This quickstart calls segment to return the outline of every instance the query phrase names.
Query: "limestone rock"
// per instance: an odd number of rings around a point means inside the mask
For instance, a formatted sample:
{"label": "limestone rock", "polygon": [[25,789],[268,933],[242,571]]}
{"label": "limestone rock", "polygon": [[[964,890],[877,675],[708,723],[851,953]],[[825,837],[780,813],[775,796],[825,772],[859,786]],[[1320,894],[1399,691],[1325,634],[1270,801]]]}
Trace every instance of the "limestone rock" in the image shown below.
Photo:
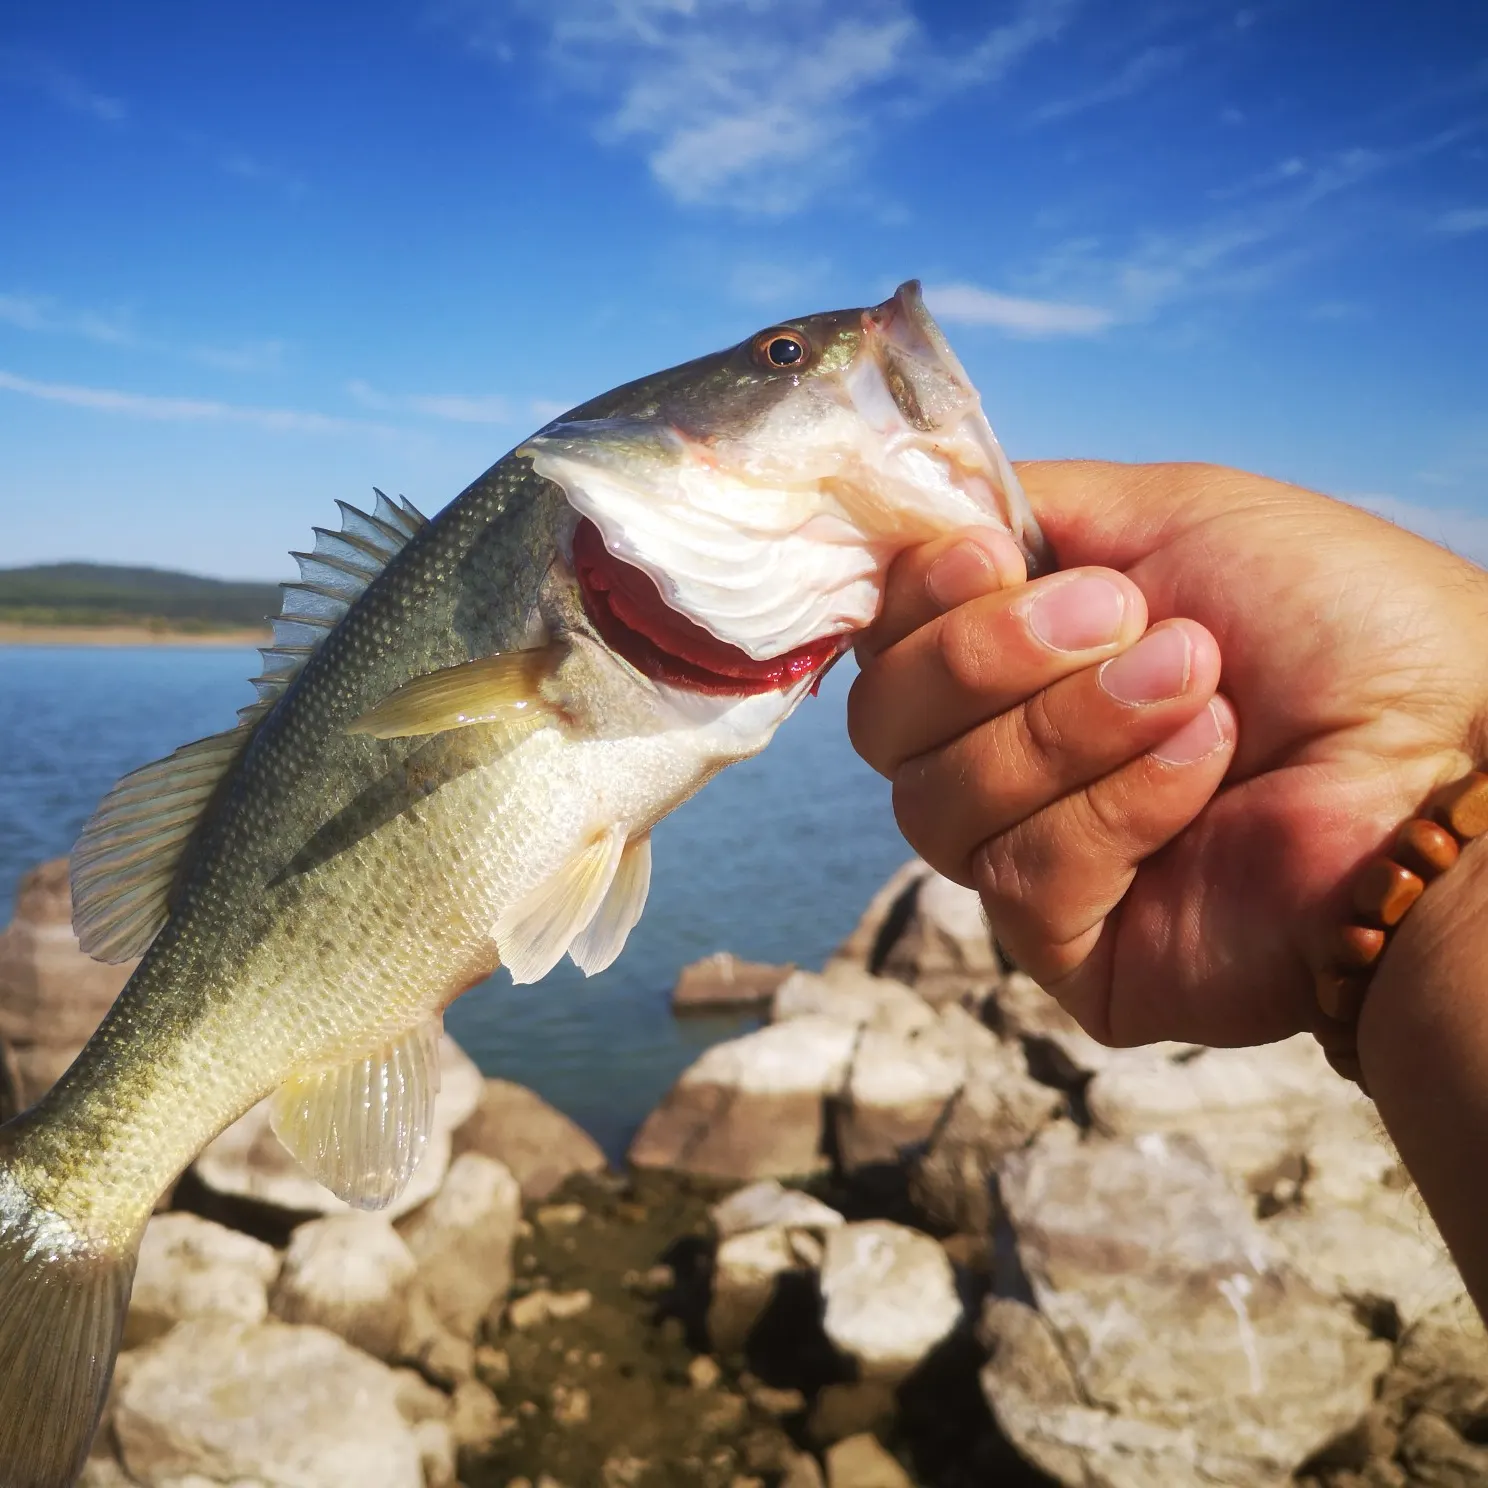
{"label": "limestone rock", "polygon": [[779,966],[743,960],[726,951],[720,951],[684,967],[673,990],[671,1004],[673,1011],[679,1013],[759,1006],[769,1003],[777,988],[794,970],[794,966]]}
{"label": "limestone rock", "polygon": [[250,1323],[260,1322],[268,1315],[267,1289],[280,1269],[279,1253],[263,1242],[185,1212],[153,1216],[142,1240],[122,1344],[128,1350],[149,1342],[184,1320],[213,1318]]}
{"label": "limestone rock", "polygon": [[871,1434],[864,1433],[846,1439],[829,1448],[826,1454],[826,1488],[914,1488],[913,1482],[900,1464]]}
{"label": "limestone rock", "polygon": [[842,1090],[857,1034],[852,1026],[821,1017],[801,1017],[708,1049],[683,1075],[643,1125],[630,1148],[629,1159],[636,1167],[665,1169],[706,1177],[744,1182],[766,1177],[801,1177],[824,1170],[824,1102]]}
{"label": "limestone rock", "polygon": [[326,1217],[300,1226],[293,1234],[270,1304],[275,1315],[287,1322],[321,1325],[377,1358],[390,1359],[396,1356],[408,1309],[408,1293],[418,1268],[413,1254],[383,1214],[351,1213]]}
{"label": "limestone rock", "polygon": [[1029,1385],[1055,1355],[1042,1345],[1036,1360],[1027,1356],[1033,1325],[992,1339],[993,1364],[983,1377],[991,1407],[1002,1429],[1023,1454],[1063,1482],[1087,1488],[1132,1488],[1157,1482],[1177,1488],[1251,1485],[1279,1480],[1366,1411],[1389,1346],[1368,1336],[1355,1316],[1297,1275],[1253,1217],[1242,1191],[1189,1139],[1150,1133],[1131,1139],[1076,1141],[1055,1131],[1003,1162],[1000,1187],[1022,1268],[1065,1369],[1038,1387],[1044,1398],[1032,1399]]}
{"label": "limestone rock", "polygon": [[540,1288],[510,1302],[507,1312],[507,1323],[516,1331],[526,1331],[552,1321],[562,1321],[582,1315],[592,1304],[592,1293],[586,1289],[561,1292]]}
{"label": "limestone rock", "polygon": [[952,1270],[943,1248],[927,1235],[887,1221],[864,1221],[828,1231],[820,1280],[825,1306],[823,1326],[828,1339],[843,1354],[855,1362],[862,1378],[894,1382],[905,1377],[953,1330],[963,1315]]}
{"label": "limestone rock", "polygon": [[397,1379],[391,1370],[324,1330],[272,1322],[255,1325],[220,1321],[187,1321],[140,1353],[119,1396],[114,1422],[122,1460],[132,1479],[148,1488],[172,1488],[184,1479],[199,1484],[293,1484],[300,1488],[425,1488],[419,1443],[397,1408]]}
{"label": "limestone rock", "polygon": [[941,1014],[946,1033],[968,1053],[967,1076],[925,1151],[914,1164],[910,1177],[910,1195],[921,1212],[938,1228],[975,1236],[990,1236],[996,1222],[993,1175],[1004,1156],[1026,1145],[1058,1112],[1064,1101],[1060,1092],[1030,1078],[1022,1047],[1001,1041],[972,1016],[953,1004]]}
{"label": "limestone rock", "polygon": [[787,1230],[779,1225],[736,1233],[720,1243],[714,1259],[712,1290],[707,1316],[707,1333],[714,1352],[723,1356],[739,1351],[774,1297],[780,1276],[807,1269]]}
{"label": "limestone rock", "polygon": [[774,1179],[767,1179],[742,1188],[711,1208],[710,1215],[716,1232],[721,1240],[751,1230],[775,1226],[819,1232],[844,1223],[842,1215],[819,1200],[799,1190],[787,1189]]}
{"label": "limestone rock", "polygon": [[1316,1041],[1306,1034],[1261,1048],[1210,1049],[1188,1048],[1169,1059],[1158,1049],[1121,1051],[1096,1074],[1086,1093],[1086,1104],[1098,1129],[1111,1135],[1128,1136],[1144,1132],[1182,1132],[1194,1138],[1220,1167],[1246,1180],[1306,1147],[1306,1130],[1326,1109],[1362,1100],[1355,1087],[1339,1079],[1328,1066]]}
{"label": "limestone rock", "polygon": [[820,1446],[827,1446],[851,1436],[890,1429],[897,1414],[897,1397],[894,1385],[881,1380],[854,1380],[827,1383],[817,1394],[811,1408],[806,1430],[810,1440]]}
{"label": "limestone rock", "polygon": [[771,1022],[781,1023],[793,1018],[818,1016],[887,1033],[910,1036],[935,1026],[935,1011],[914,991],[898,980],[870,974],[850,963],[836,963],[821,973],[797,971],[782,981],[771,1003]]}
{"label": "limestone rock", "polygon": [[[0,935],[0,1084],[9,1087],[8,1104],[20,1110],[36,1102],[64,1071],[92,1033],[134,969],[135,961],[109,966],[84,954],[72,932],[68,860],[60,857],[33,868],[20,880],[12,921]],[[0,1119],[14,1112],[0,1108]]]}
{"label": "limestone rock", "polygon": [[527,1088],[506,1080],[487,1078],[475,1113],[453,1133],[453,1151],[456,1157],[470,1150],[504,1163],[518,1181],[526,1202],[542,1202],[572,1175],[603,1173],[608,1163],[598,1144],[578,1125]]}
{"label": "limestone rock", "polygon": [[[247,1200],[279,1210],[307,1216],[351,1212],[349,1207],[314,1180],[282,1146],[270,1128],[267,1102],[261,1102],[226,1130],[199,1155],[193,1171],[210,1191],[234,1200]],[[425,1153],[404,1191],[382,1213],[389,1218],[404,1216],[428,1201],[437,1192],[451,1161],[451,1133],[470,1118],[480,1101],[484,1084],[478,1070],[447,1034],[439,1043],[441,1085],[435,1108],[435,1121]]]}
{"label": "limestone rock", "polygon": [[820,1467],[811,1453],[799,1452],[791,1455],[786,1464],[779,1488],[824,1488],[824,1481]]}
{"label": "limestone rock", "polygon": [[908,1038],[866,1027],[856,1047],[843,1099],[837,1108],[835,1126],[837,1152],[846,1171],[876,1164],[894,1164],[928,1141],[946,1109],[965,1081],[967,1070],[965,1051],[934,1023],[921,1034]]}
{"label": "limestone rock", "polygon": [[897,939],[913,909],[920,883],[933,872],[924,861],[916,857],[901,865],[873,895],[853,930],[833,955],[833,963],[844,962],[858,965],[873,973],[880,970],[889,950]]}
{"label": "limestone rock", "polygon": [[1061,1005],[1025,973],[1010,971],[995,988],[985,1011],[994,1030],[1006,1039],[1024,1042],[1032,1061],[1038,1059],[1050,1077],[1065,1085],[1077,1085],[1115,1061],[1144,1054],[1148,1051],[1114,1050],[1095,1041]]}
{"label": "limestone rock", "polygon": [[502,1163],[469,1151],[454,1161],[437,1196],[427,1205],[400,1225],[400,1231],[418,1265],[418,1283],[440,1321],[459,1338],[472,1338],[489,1307],[506,1294],[511,1282],[512,1255],[521,1214],[521,1192],[516,1180]]}

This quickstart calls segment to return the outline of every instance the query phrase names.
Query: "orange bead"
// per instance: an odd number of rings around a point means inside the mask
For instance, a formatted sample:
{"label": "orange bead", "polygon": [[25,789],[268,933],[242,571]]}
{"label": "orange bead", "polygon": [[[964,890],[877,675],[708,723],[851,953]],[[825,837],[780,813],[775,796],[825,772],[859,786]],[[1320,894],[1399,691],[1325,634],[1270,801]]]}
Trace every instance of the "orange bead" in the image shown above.
{"label": "orange bead", "polygon": [[1316,974],[1314,986],[1316,1002],[1324,1016],[1336,1023],[1351,1024],[1356,1020],[1362,1007],[1368,982],[1358,976],[1335,970],[1324,970]]}
{"label": "orange bead", "polygon": [[1397,834],[1391,852],[1395,861],[1428,882],[1454,865],[1461,853],[1456,840],[1446,828],[1423,818],[1413,818],[1405,823]]}
{"label": "orange bead", "polygon": [[1383,951],[1386,943],[1386,932],[1382,929],[1358,925],[1344,925],[1336,938],[1336,956],[1339,967],[1347,969],[1360,970],[1371,967]]}
{"label": "orange bead", "polygon": [[1421,878],[1390,859],[1381,857],[1370,861],[1360,873],[1353,886],[1353,903],[1360,914],[1385,927],[1396,925],[1421,895],[1425,885]]}
{"label": "orange bead", "polygon": [[1474,772],[1444,788],[1433,797],[1431,804],[1432,815],[1461,839],[1470,840],[1488,832],[1488,776],[1480,772]]}

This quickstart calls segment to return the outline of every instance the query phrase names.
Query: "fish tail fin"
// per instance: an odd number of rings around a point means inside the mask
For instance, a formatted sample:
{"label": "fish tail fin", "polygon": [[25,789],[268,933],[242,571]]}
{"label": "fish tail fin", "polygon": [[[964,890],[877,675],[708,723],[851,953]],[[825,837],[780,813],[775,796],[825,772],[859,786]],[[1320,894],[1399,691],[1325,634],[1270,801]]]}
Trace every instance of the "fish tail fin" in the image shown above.
{"label": "fish tail fin", "polygon": [[19,1181],[11,1158],[13,1133],[0,1128],[0,1488],[71,1488],[87,1458],[112,1376],[137,1260],[137,1241],[122,1247],[98,1244],[60,1213],[37,1204]]}

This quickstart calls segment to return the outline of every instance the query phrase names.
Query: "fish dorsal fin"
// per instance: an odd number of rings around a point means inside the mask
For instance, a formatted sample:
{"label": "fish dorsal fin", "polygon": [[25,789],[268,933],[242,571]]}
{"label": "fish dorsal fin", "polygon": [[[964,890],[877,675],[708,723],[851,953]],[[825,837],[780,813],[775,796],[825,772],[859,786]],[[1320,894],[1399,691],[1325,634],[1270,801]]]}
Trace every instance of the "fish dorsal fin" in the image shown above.
{"label": "fish dorsal fin", "polygon": [[620,954],[631,931],[641,916],[648,896],[651,873],[651,841],[649,833],[627,841],[614,877],[598,910],[588,924],[569,945],[569,956],[586,975],[594,975],[608,967]]}
{"label": "fish dorsal fin", "polygon": [[427,1148],[440,1080],[438,1044],[443,1020],[437,1015],[380,1051],[330,1069],[295,1077],[278,1088],[270,1099],[270,1124],[281,1143],[324,1187],[355,1208],[373,1210],[389,1206],[407,1184]]}
{"label": "fish dorsal fin", "polygon": [[556,715],[558,709],[541,695],[540,686],[552,673],[565,651],[561,646],[550,645],[479,658],[418,677],[400,687],[348,726],[348,732],[384,739],[427,735],[480,723],[503,723],[514,726],[542,724]]}
{"label": "fish dorsal fin", "polygon": [[617,826],[596,836],[557,871],[499,917],[492,934],[501,960],[518,984],[534,983],[546,975],[559,961],[575,939],[595,917],[617,873],[626,842],[625,830]]}
{"label": "fish dorsal fin", "polygon": [[316,527],[313,553],[291,553],[300,568],[299,580],[283,584],[282,614],[273,621],[273,644],[260,650],[264,669],[253,681],[259,699],[238,712],[241,721],[254,724],[266,714],[289,687],[315,649],[366,588],[428,521],[405,497],[396,505],[379,490],[371,515],[338,500],[343,518],[340,532]]}
{"label": "fish dorsal fin", "polygon": [[123,777],[106,795],[86,825],[70,857],[73,927],[83,951],[99,960],[117,963],[142,954],[167,918],[169,892],[186,843],[219,782],[244,750],[253,729],[241,726],[183,746],[166,758],[148,764]]}

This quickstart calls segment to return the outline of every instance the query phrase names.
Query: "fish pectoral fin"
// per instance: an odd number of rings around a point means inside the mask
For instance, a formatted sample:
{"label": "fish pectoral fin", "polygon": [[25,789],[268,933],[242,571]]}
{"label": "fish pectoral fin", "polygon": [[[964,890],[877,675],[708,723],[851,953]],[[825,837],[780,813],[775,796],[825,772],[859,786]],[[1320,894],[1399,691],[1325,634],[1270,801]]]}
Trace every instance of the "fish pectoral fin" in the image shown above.
{"label": "fish pectoral fin", "polygon": [[271,1126],[282,1145],[325,1187],[354,1208],[376,1210],[391,1204],[410,1179],[427,1147],[440,1080],[438,1049],[443,1017],[437,1015],[380,1051],[342,1065],[289,1079],[270,1099]]}
{"label": "fish pectoral fin", "polygon": [[171,755],[129,773],[109,791],[83,829],[71,855],[70,874],[74,929],[83,952],[101,961],[118,963],[142,954],[167,919],[169,896],[186,844],[223,777],[242,754],[252,736],[252,726],[243,726],[182,746]]}
{"label": "fish pectoral fin", "polygon": [[509,969],[516,984],[537,982],[551,970],[599,912],[619,869],[628,836],[623,827],[616,826],[598,835],[541,884],[499,917],[492,934],[502,963]]}
{"label": "fish pectoral fin", "polygon": [[479,658],[421,676],[405,684],[347,726],[348,732],[383,739],[427,735],[476,724],[540,725],[560,716],[558,707],[542,695],[541,686],[559,664],[566,648],[550,645]]}
{"label": "fish pectoral fin", "polygon": [[629,934],[641,916],[648,896],[651,874],[651,835],[647,833],[627,842],[614,877],[596,914],[569,945],[569,956],[586,975],[595,975],[613,963],[623,949]]}

